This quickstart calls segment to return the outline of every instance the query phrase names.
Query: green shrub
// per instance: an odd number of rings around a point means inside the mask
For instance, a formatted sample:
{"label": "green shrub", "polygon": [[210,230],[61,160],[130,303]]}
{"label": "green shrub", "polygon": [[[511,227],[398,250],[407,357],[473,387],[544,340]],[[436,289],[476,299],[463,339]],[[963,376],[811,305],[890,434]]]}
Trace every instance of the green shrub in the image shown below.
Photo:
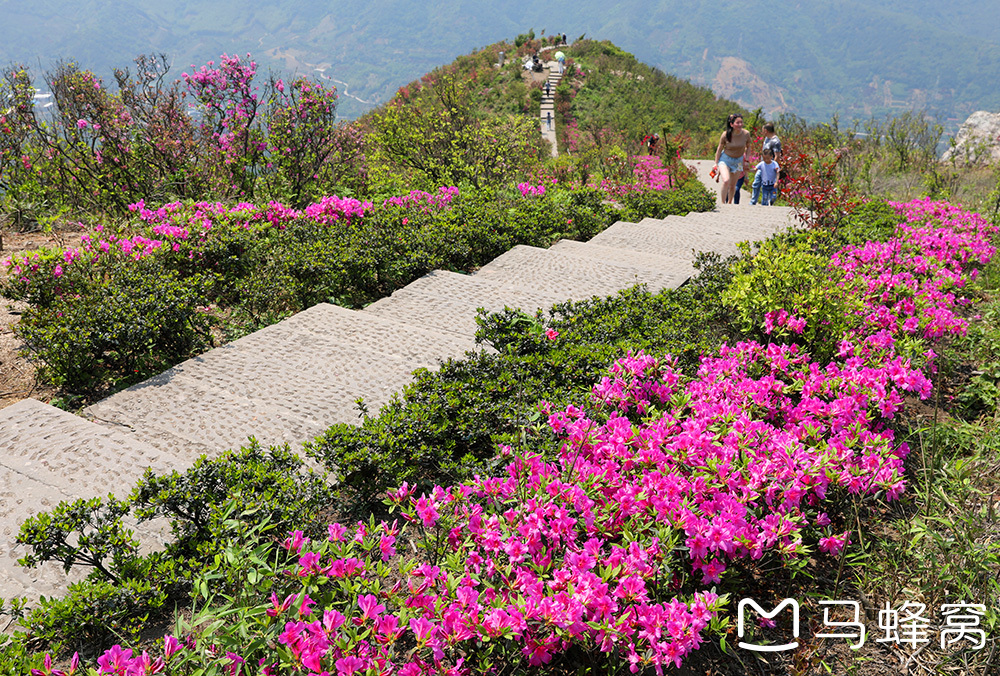
{"label": "green shrub", "polygon": [[61,501],[52,512],[43,512],[31,517],[21,526],[16,542],[29,547],[28,554],[17,561],[21,565],[30,568],[47,561],[60,561],[67,573],[73,565],[91,566],[96,574],[112,582],[119,582],[128,575],[123,572],[138,555],[139,544],[132,531],[124,527],[120,519],[129,513],[129,504],[109,494],[106,499],[98,497],[87,500],[81,499],[71,503]]}
{"label": "green shrub", "polygon": [[619,199],[625,209],[622,218],[631,222],[637,222],[647,217],[661,219],[671,215],[685,215],[690,212],[700,212],[711,211],[715,206],[715,198],[699,181],[688,181],[676,190],[666,191],[644,191],[630,193]]}
{"label": "green shrub", "polygon": [[136,641],[152,617],[173,609],[172,605],[168,606],[169,595],[164,590],[164,580],[151,576],[143,579],[132,579],[119,583],[102,580],[89,580],[69,585],[66,595],[60,598],[42,599],[39,604],[22,622],[22,629],[36,647],[40,643],[52,652],[97,649],[113,642],[123,643]]}
{"label": "green shrub", "polygon": [[30,306],[15,329],[28,354],[42,360],[46,374],[63,392],[87,394],[98,392],[108,387],[123,387],[142,380],[162,371],[204,347],[208,342],[208,321],[198,310],[201,297],[193,283],[182,281],[176,273],[163,269],[153,261],[125,261],[108,275],[90,280],[91,285],[81,296],[63,295],[45,305]]}
{"label": "green shrub", "polygon": [[[218,564],[224,553],[256,545],[247,536],[264,537],[263,533],[285,534],[295,528],[312,537],[322,537],[330,520],[335,493],[322,475],[310,470],[287,446],[263,448],[253,439],[248,446],[213,459],[201,457],[189,470],[158,476],[148,470],[127,501],[99,498],[59,504],[51,512],[38,514],[23,525],[17,541],[30,547],[24,565],[60,560],[67,570],[76,564],[95,568],[87,579],[71,586],[66,597],[44,601],[22,620],[22,639],[44,644],[57,652],[61,646],[95,649],[111,641],[133,640],[149,623],[167,624],[176,605],[189,605],[194,579]],[[130,512],[141,521],[162,517],[169,519],[175,539],[164,550],[140,557],[132,532],[121,522]],[[232,582],[220,579],[220,586]]]}
{"label": "green shrub", "polygon": [[[765,243],[754,258],[744,258],[735,270],[735,276],[723,296],[723,300],[732,310],[741,332],[763,342],[782,340],[798,343],[808,349],[816,361],[823,363],[835,354],[840,336],[844,334],[861,306],[855,295],[841,285],[845,283],[843,273],[829,267],[829,255],[812,252],[808,242],[802,239],[778,238]],[[799,334],[785,326],[777,326],[768,334],[765,329],[766,315],[781,311],[805,321],[805,328]]]}
{"label": "green shrub", "polygon": [[264,448],[253,438],[248,445],[211,460],[202,455],[189,470],[157,476],[149,469],[132,492],[130,499],[136,516],[141,520],[163,517],[170,519],[175,540],[167,550],[176,556],[209,558],[222,543],[221,525],[233,511],[253,513],[255,521],[266,522],[280,530],[298,529],[318,533],[325,527],[319,517],[332,505],[334,493],[322,475],[306,468],[302,460],[286,446]]}
{"label": "green shrub", "polygon": [[848,245],[859,245],[868,241],[883,242],[889,239],[894,235],[896,227],[902,220],[895,208],[883,200],[872,200],[854,208],[854,210],[841,221],[827,245],[827,249],[832,253],[836,250]]}

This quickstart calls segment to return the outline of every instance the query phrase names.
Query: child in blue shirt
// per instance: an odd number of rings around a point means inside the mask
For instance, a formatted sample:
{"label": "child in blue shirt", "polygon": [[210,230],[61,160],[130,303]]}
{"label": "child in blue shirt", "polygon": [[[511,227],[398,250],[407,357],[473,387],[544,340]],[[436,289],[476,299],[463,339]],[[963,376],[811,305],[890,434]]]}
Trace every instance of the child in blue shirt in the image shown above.
{"label": "child in blue shirt", "polygon": [[776,183],[780,167],[774,160],[774,152],[769,148],[765,148],[762,152],[762,160],[755,168],[756,172],[753,184],[753,192],[751,204],[756,205],[759,199],[764,206],[772,205],[776,198]]}

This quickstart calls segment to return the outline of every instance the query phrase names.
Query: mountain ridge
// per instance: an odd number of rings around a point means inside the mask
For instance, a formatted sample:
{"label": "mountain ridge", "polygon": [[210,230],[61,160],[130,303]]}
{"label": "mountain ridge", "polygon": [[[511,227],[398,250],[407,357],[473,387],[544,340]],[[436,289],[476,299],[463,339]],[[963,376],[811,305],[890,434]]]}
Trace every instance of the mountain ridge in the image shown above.
{"label": "mountain ridge", "polygon": [[839,112],[843,118],[863,118],[904,108],[925,109],[955,127],[976,109],[1000,110],[1000,94],[990,84],[1000,79],[1000,29],[983,20],[989,9],[986,0],[959,0],[944,7],[926,0],[881,0],[866,4],[846,0],[778,6],[758,0],[701,2],[627,0],[612,7],[594,0],[582,0],[563,17],[549,8],[478,0],[449,0],[426,7],[401,0],[374,0],[358,7],[339,0],[330,3],[271,1],[249,7],[233,1],[182,0],[168,5],[151,1],[41,0],[28,6],[7,0],[0,2],[6,20],[0,30],[0,63],[21,62],[46,67],[58,58],[70,58],[105,77],[140,53],[164,52],[172,57],[177,76],[191,64],[218,58],[221,53],[251,53],[266,67],[303,72],[322,67],[326,76],[347,83],[353,97],[342,102],[342,114],[352,118],[389,99],[400,86],[465,53],[536,27],[552,27],[573,39],[582,34],[609,40],[648,64],[703,86],[725,80],[734,58],[746,62],[758,80],[735,100],[749,108],[763,107],[767,114],[784,109],[815,121]]}

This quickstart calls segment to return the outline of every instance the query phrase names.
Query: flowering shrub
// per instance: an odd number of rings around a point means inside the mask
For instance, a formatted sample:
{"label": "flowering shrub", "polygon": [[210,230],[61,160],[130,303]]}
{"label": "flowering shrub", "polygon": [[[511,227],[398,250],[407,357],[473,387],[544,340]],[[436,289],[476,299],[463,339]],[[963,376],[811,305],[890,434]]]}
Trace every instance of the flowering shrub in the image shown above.
{"label": "flowering shrub", "polygon": [[[917,361],[897,351],[897,338],[918,329],[924,341],[964,330],[950,309],[960,300],[944,289],[959,289],[994,252],[988,241],[995,230],[981,218],[940,203],[919,201],[896,206],[905,220],[889,243],[847,247],[831,261],[856,282],[841,289],[859,293],[863,308],[845,330],[834,360],[819,364],[797,344],[738,342],[702,359],[697,373],[685,377],[670,360],[639,353],[620,358],[593,388],[589,408],[541,406],[556,447],[552,454],[503,448],[504,463],[497,475],[418,494],[405,484],[389,494],[402,519],[330,526],[328,539],[313,543],[296,531],[287,538],[270,600],[230,630],[220,627],[179,639],[166,636],[163,658],[135,654],[117,645],[98,659],[99,673],[122,673],[135,668],[181,674],[213,663],[221,670],[254,663],[265,673],[352,673],[375,669],[385,673],[489,673],[497,664],[538,666],[558,660],[622,659],[636,670],[677,665],[722,625],[719,614],[728,599],[705,587],[726,583],[730,571],[796,560],[813,548],[837,557],[850,542],[842,509],[853,496],[896,499],[905,488],[902,463],[908,452],[889,426],[908,392],[926,399],[932,387]],[[801,331],[806,313],[778,308],[766,316],[767,330]],[[398,554],[396,546],[409,540],[421,551],[418,559]]]}
{"label": "flowering shrub", "polygon": [[536,186],[529,183],[519,183],[517,187],[525,198],[530,195],[545,195],[545,189],[544,185],[540,184]]}
{"label": "flowering shrub", "polygon": [[[106,386],[125,387],[163,370],[209,344],[208,321],[198,310],[200,294],[195,284],[181,282],[176,273],[161,266],[157,260],[136,261],[143,255],[144,249],[131,256],[123,250],[104,255],[99,268],[109,273],[109,277],[102,276],[95,265],[84,275],[63,274],[63,265],[57,262],[52,270],[54,284],[50,299],[26,309],[16,331],[23,342],[23,349],[43,361],[45,374],[53,384],[69,393],[92,393],[100,391]],[[75,258],[66,268],[76,271]],[[130,239],[119,242],[131,247]]]}
{"label": "flowering shrub", "polygon": [[783,340],[794,341],[807,349],[820,362],[834,357],[837,343],[852,321],[852,315],[860,300],[844,279],[844,271],[830,265],[830,256],[814,251],[809,240],[801,238],[797,243],[773,240],[763,244],[755,256],[737,264],[733,281],[723,295],[723,300],[731,309],[741,331],[760,340]]}
{"label": "flowering shrub", "polygon": [[[347,306],[364,306],[436,268],[468,270],[484,264],[518,244],[545,246],[562,237],[589,239],[615,218],[595,191],[547,191],[527,201],[520,190],[465,191],[449,185],[431,193],[417,191],[384,200],[380,205],[348,197],[328,196],[299,210],[274,200],[268,203],[170,202],[153,209],[140,199],[127,207],[134,215],[133,230],[115,232],[99,226],[75,247],[16,255],[8,261],[9,271],[3,294],[31,304],[20,331],[37,330],[39,339],[26,341],[32,353],[65,362],[51,373],[63,387],[94,394],[109,383],[138,381],[186,357],[207,343],[207,323],[225,316],[224,332],[234,336],[277,321],[289,314],[330,299]],[[109,302],[135,292],[135,281],[151,270],[172,290],[186,330],[177,333],[190,339],[171,343],[167,356],[160,352],[170,334],[156,327],[179,326],[173,321],[147,321],[132,311],[127,322],[114,323],[123,332],[100,342],[85,317],[107,317]],[[134,350],[146,349],[150,356],[139,361],[108,359],[116,340],[127,334]],[[74,355],[45,345],[57,335],[71,336]],[[693,207],[683,200],[668,208],[671,213],[685,213]],[[73,375],[74,365],[105,365],[84,374]]]}
{"label": "flowering shrub", "polygon": [[450,204],[453,199],[458,196],[459,190],[456,186],[447,187],[441,186],[435,195],[418,190],[412,191],[407,195],[387,198],[384,202],[386,206],[390,205],[411,208],[416,208],[424,212],[430,212]]}
{"label": "flowering shrub", "polygon": [[[629,200],[664,198],[666,192],[679,188],[694,175],[682,163],[648,155],[627,156],[613,148],[611,152],[603,153],[592,150],[578,157],[561,157],[558,162],[538,169],[533,175],[531,182],[518,185],[522,191],[541,188],[547,185],[558,185],[564,189],[579,190],[585,187],[599,190],[609,199],[625,203]],[[653,214],[645,214],[641,217],[660,217]]]}
{"label": "flowering shrub", "polygon": [[10,67],[0,77],[0,103],[5,102],[0,150],[4,192],[16,201],[36,196],[55,204],[102,213],[123,213],[129,204],[141,198],[153,200],[210,196],[249,199],[265,194],[301,206],[330,187],[364,188],[368,179],[359,129],[335,123],[337,90],[301,77],[287,83],[275,75],[262,85],[256,84],[257,66],[249,57],[223,55],[218,65],[212,62],[182,75],[182,83],[166,84],[167,57],[139,56],[133,73],[128,69],[115,70],[117,93],[106,87],[101,79],[71,63],[61,63],[45,80],[52,93],[55,115],[38,107],[29,94],[35,90],[28,70]]}
{"label": "flowering shrub", "polygon": [[628,194],[639,191],[658,191],[669,190],[675,187],[676,178],[680,165],[672,162],[665,165],[662,159],[655,155],[639,155],[631,158],[634,168],[634,183],[622,183],[607,179],[601,180],[601,187],[611,198],[622,197]]}
{"label": "flowering shrub", "polygon": [[799,220],[807,226],[834,229],[838,228],[860,201],[857,195],[841,182],[838,175],[838,165],[843,155],[843,148],[832,152],[812,138],[791,139],[781,157],[782,176],[780,183],[781,193],[797,211]]}

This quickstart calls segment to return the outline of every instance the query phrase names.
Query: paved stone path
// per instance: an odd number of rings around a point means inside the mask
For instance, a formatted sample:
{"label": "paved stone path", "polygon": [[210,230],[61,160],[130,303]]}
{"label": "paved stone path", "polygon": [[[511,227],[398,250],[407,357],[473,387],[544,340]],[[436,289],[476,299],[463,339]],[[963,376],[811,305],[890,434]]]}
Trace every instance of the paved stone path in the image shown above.
{"label": "paved stone path", "polygon": [[[564,301],[608,294],[642,281],[654,289],[677,287],[692,274],[693,250],[733,252],[737,241],[761,239],[793,223],[789,208],[722,205],[714,212],[615,224],[587,243],[562,241],[547,249],[519,245],[471,275],[436,270],[359,312],[324,303],[182,364],[85,409],[82,418],[30,399],[0,411],[0,597],[61,593],[68,579],[56,565],[26,571],[14,563],[25,551],[12,543],[23,520],[64,500],[112,493],[125,498],[146,467],[159,471],[187,468],[201,454],[215,455],[244,443],[251,434],[264,444],[301,444],[337,422],[358,422],[357,398],[361,397],[373,413],[408,381],[412,371],[473,350],[476,308],[498,310],[509,304],[530,311]],[[691,162],[707,186],[711,161]],[[158,531],[149,528],[143,538],[155,546]]]}
{"label": "paved stone path", "polygon": [[547,83],[549,87],[549,95],[545,95],[545,89],[543,84],[540,112],[542,137],[550,143],[552,157],[558,157],[554,101],[555,90],[562,77],[558,61],[551,60],[546,63],[546,68],[548,72]]}

